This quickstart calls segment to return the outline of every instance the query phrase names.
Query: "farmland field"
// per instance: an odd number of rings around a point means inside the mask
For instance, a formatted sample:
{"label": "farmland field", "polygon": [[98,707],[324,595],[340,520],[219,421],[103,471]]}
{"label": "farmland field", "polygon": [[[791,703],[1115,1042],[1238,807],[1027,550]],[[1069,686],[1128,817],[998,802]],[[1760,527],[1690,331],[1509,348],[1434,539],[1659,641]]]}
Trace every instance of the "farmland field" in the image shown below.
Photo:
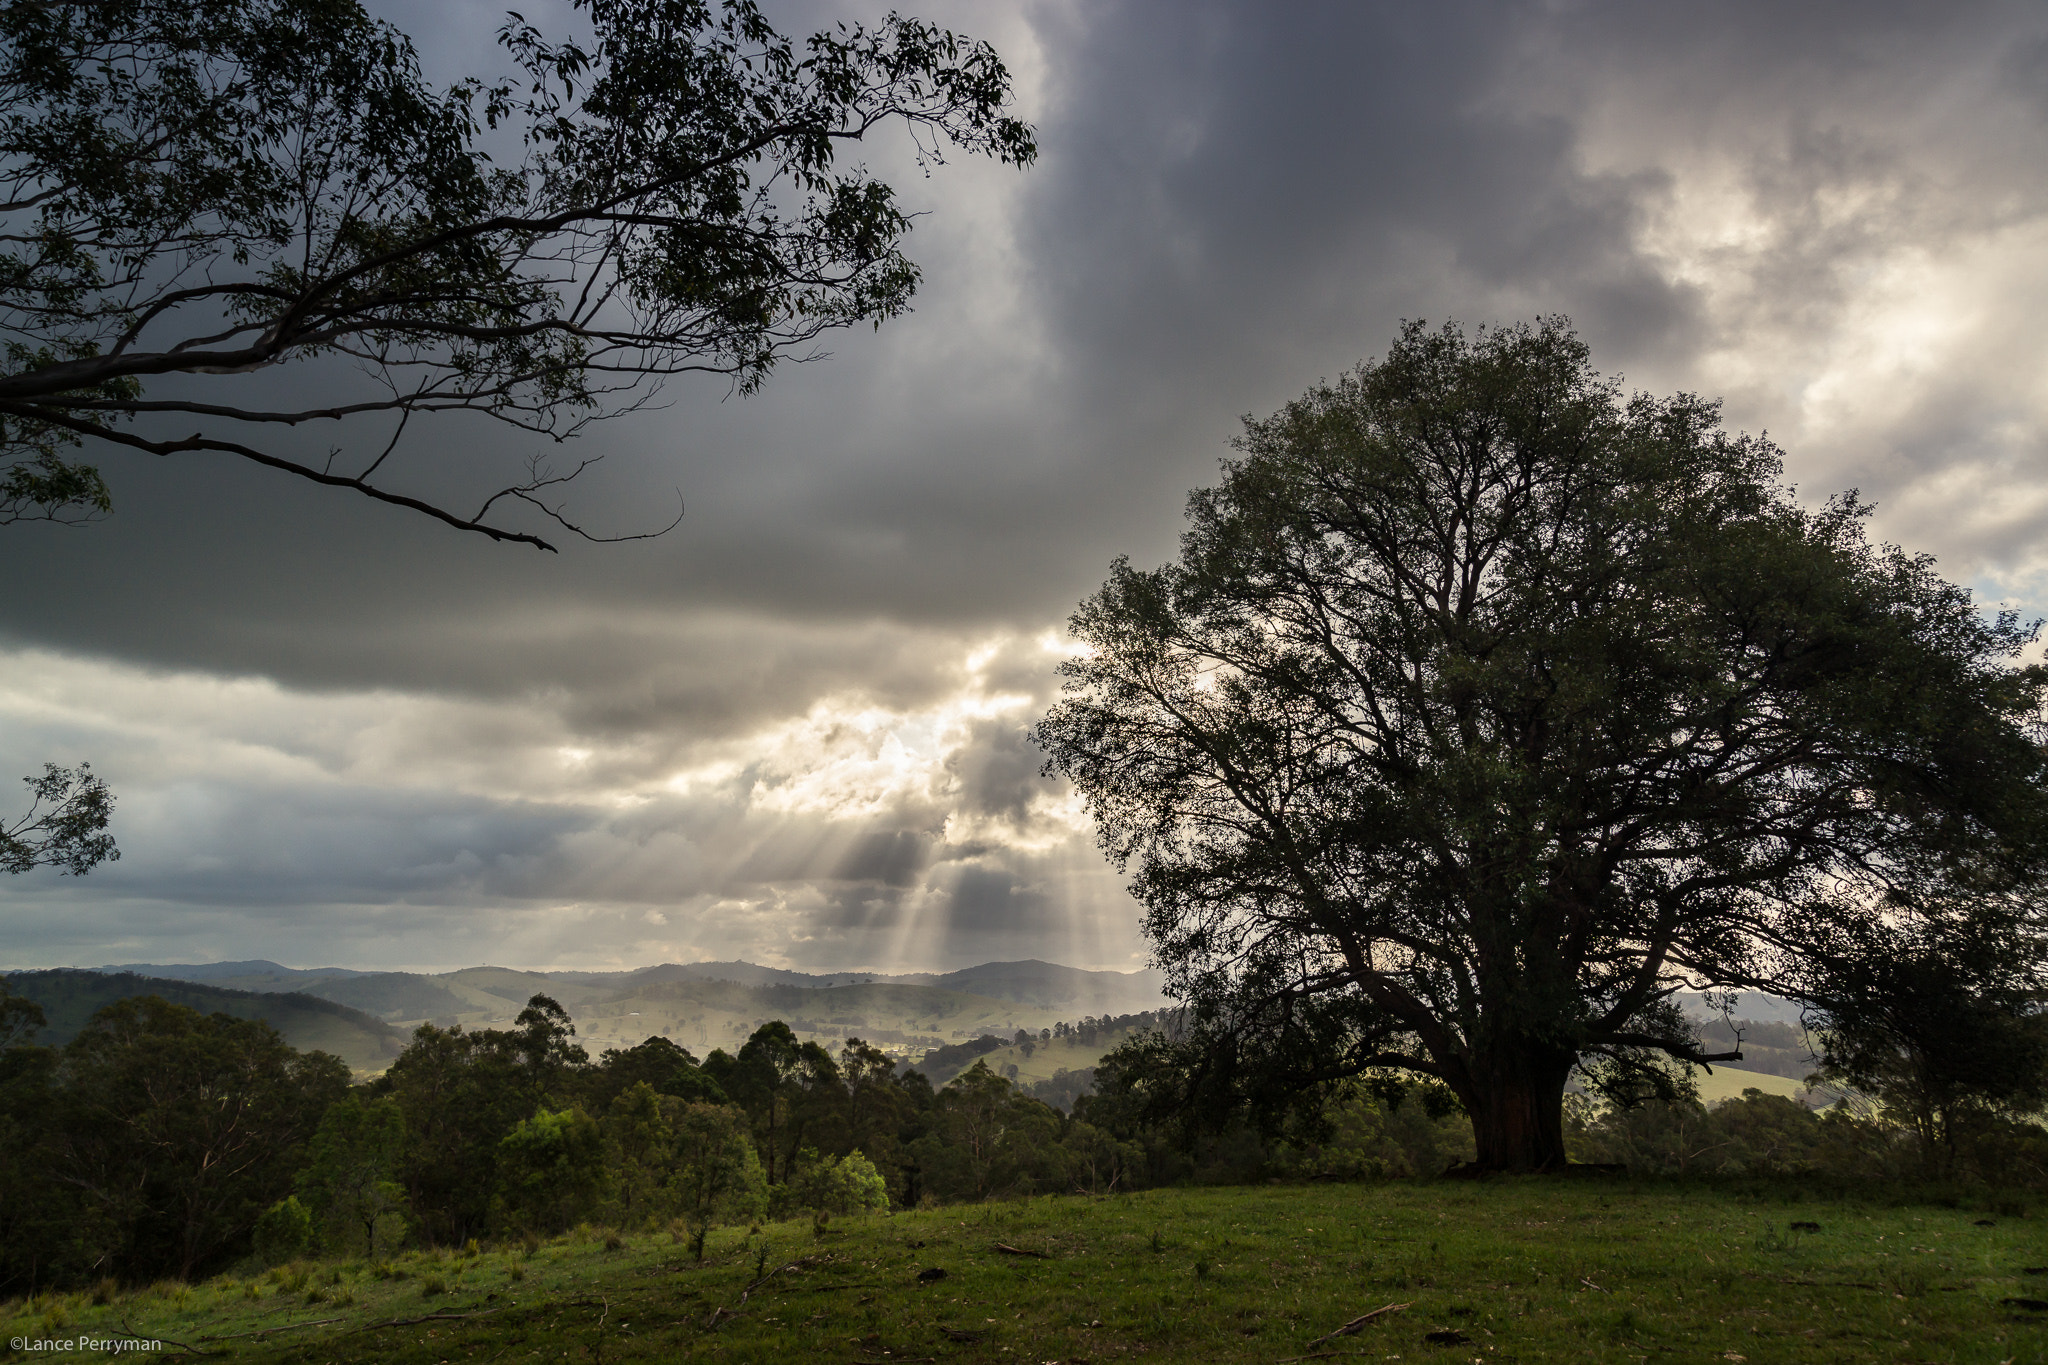
{"label": "farmland field", "polygon": [[[1415,1361],[2032,1362],[2048,1361],[2048,1224],[2017,1202],[1988,1199],[1953,1207],[1794,1184],[1690,1185],[1592,1178],[1166,1190],[1103,1198],[1051,1197],[841,1220],[713,1229],[700,1263],[680,1234],[582,1232],[541,1245],[402,1254],[385,1263],[308,1262],[187,1286],[20,1299],[0,1310],[9,1338],[154,1337],[237,1360],[295,1362],[731,1361],[939,1362],[1280,1361],[1353,1357]],[[1350,1335],[1325,1335],[1382,1308]]]}

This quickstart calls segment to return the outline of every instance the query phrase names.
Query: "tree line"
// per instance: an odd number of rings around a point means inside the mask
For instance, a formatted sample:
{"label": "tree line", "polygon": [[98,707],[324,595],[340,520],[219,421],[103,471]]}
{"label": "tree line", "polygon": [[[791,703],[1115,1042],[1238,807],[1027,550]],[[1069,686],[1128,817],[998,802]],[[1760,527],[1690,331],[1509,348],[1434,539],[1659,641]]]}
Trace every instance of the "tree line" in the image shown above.
{"label": "tree line", "polygon": [[507,1030],[422,1025],[384,1074],[357,1085],[339,1058],[292,1049],[270,1025],[139,996],[105,1007],[61,1049],[32,1042],[45,1020],[36,1003],[0,992],[0,1291],[111,1278],[127,1282],[206,1274],[255,1254],[276,1258],[316,1251],[375,1257],[409,1240],[435,1245],[557,1232],[585,1221],[620,1227],[667,1227],[700,1246],[714,1223],[1069,1190],[1104,1191],[1145,1181],[1143,1147],[1029,1097],[979,1063],[940,1088],[857,1037],[832,1050],[770,1020],[733,1053],[715,1050],[702,1059],[662,1036],[591,1059],[559,1003],[536,994]]}
{"label": "tree line", "polygon": [[[0,986],[0,1290],[205,1275],[257,1256],[274,1262],[308,1253],[378,1258],[409,1242],[439,1245],[549,1235],[583,1223],[632,1230],[663,1227],[701,1253],[706,1230],[719,1223],[849,1213],[1052,1192],[1103,1193],[1161,1185],[1291,1178],[1432,1178],[1475,1157],[1471,1118],[1449,1086],[1383,1071],[1337,1080],[1286,1106],[1190,1109],[1184,1056],[1168,1033],[1136,1033],[1103,1059],[1065,1114],[977,1062],[941,1088],[856,1037],[834,1051],[770,1020],[732,1054],[717,1049],[701,1060],[662,1036],[590,1059],[561,1005],[537,994],[507,1030],[422,1026],[385,1074],[356,1085],[338,1058],[290,1048],[270,1025],[139,996],[109,1005],[62,1048],[34,1045],[40,1007]],[[2030,1114],[2041,1090],[2012,1091],[1951,1074],[1944,1090],[1924,1088],[1945,1054],[1894,1048],[1891,1069],[1873,1078],[1867,1033],[1822,1059],[1822,1075],[1846,1086],[1859,1066],[1872,1088],[1822,1113],[1759,1091],[1712,1109],[1686,1094],[1621,1106],[1574,1094],[1563,1126],[1574,1159],[1660,1174],[1925,1178],[2048,1187],[2048,1134]],[[1947,1018],[1944,1038],[1968,1031]]]}

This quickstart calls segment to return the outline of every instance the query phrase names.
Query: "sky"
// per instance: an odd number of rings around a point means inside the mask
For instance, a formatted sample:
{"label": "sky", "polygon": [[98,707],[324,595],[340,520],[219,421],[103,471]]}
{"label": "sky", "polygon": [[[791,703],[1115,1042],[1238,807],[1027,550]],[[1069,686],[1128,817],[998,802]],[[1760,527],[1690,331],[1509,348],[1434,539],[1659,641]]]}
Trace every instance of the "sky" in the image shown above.
{"label": "sky", "polygon": [[[756,397],[686,383],[581,441],[605,460],[577,485],[571,510],[599,527],[637,531],[687,500],[682,526],[657,540],[536,554],[214,457],[103,457],[117,511],[89,528],[15,525],[0,534],[0,773],[89,760],[115,790],[121,860],[78,880],[38,871],[0,885],[0,965],[272,959],[288,964],[443,970],[473,964],[601,969],[730,957],[811,971],[940,969],[1025,957],[1128,971],[1146,963],[1137,912],[1072,793],[1042,776],[1028,730],[1056,693],[1066,617],[1122,554],[1149,565],[1174,554],[1186,492],[1213,481],[1240,423],[1383,351],[1403,319],[1512,322],[1561,312],[1631,389],[1719,396],[1729,428],[1770,434],[1802,499],[1860,488],[1880,537],[1929,554],[1984,601],[2048,613],[2048,9],[2021,3],[1254,3],[1250,0],[902,4],[997,46],[1042,150],[1025,172],[961,158],[926,173],[886,134],[863,154],[922,215],[907,247],[925,273],[915,312],[878,330],[837,333],[819,361],[782,367]],[[440,79],[492,68],[492,4],[385,5]],[[408,449],[408,477],[460,481],[527,452],[501,432],[452,420]],[[769,16],[794,32],[882,7],[767,2]]]}

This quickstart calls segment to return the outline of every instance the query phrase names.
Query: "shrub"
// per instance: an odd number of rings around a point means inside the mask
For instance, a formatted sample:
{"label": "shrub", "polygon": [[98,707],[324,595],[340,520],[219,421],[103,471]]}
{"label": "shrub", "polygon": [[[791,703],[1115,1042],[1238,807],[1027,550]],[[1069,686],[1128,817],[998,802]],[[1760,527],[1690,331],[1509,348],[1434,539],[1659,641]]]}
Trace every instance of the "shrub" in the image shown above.
{"label": "shrub", "polygon": [[857,1150],[842,1158],[815,1159],[800,1167],[796,1176],[773,1192],[780,1212],[808,1211],[824,1215],[887,1211],[889,1204],[886,1181],[863,1153]]}
{"label": "shrub", "polygon": [[266,1264],[275,1266],[304,1254],[312,1240],[312,1220],[309,1210],[294,1196],[288,1196],[265,1211],[258,1219],[255,1230],[255,1251]]}

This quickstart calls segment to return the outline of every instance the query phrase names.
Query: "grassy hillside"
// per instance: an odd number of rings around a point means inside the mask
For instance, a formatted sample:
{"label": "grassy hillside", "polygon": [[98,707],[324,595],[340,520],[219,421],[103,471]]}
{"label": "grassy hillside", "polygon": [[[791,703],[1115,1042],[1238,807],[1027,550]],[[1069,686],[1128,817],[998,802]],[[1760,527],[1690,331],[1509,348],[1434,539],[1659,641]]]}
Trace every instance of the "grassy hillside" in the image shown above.
{"label": "grassy hillside", "polygon": [[301,1264],[193,1286],[35,1298],[0,1308],[7,1337],[40,1340],[138,1336],[248,1362],[568,1360],[598,1362],[924,1361],[982,1365],[1028,1361],[1268,1362],[1350,1357],[1446,1362],[1751,1362],[1794,1365],[1933,1360],[1988,1365],[2048,1361],[2043,1231],[2020,1207],[1958,1208],[1783,1187],[1540,1179],[1460,1183],[1229,1188],[1028,1201],[713,1231],[701,1262],[669,1234],[590,1235],[469,1255],[415,1251],[386,1264]]}
{"label": "grassy hillside", "polygon": [[418,1021],[457,1015],[474,1003],[468,996],[460,995],[432,977],[409,973],[378,973],[346,978],[318,980],[296,988],[367,1012],[387,1021]]}
{"label": "grassy hillside", "polygon": [[35,1041],[60,1045],[75,1036],[98,1010],[120,999],[151,994],[198,1011],[267,1020],[294,1048],[331,1052],[359,1071],[381,1071],[404,1046],[404,1033],[360,1011],[305,994],[251,992],[209,985],[121,973],[69,970],[18,973],[6,978],[10,989],[36,1002],[45,1012],[49,1025]]}
{"label": "grassy hillside", "polygon": [[1710,1104],[1738,1097],[1747,1089],[1755,1088],[1768,1094],[1781,1095],[1817,1108],[1833,1102],[1838,1096],[1837,1091],[1809,1090],[1802,1081],[1780,1075],[1739,1069],[1717,1064],[1709,1075],[1702,1069],[1695,1074],[1701,1101]]}
{"label": "grassy hillside", "polygon": [[[1028,1055],[1020,1045],[1009,1044],[989,1052],[980,1058],[994,1071],[1024,1086],[1049,1079],[1062,1070],[1075,1071],[1093,1067],[1100,1058],[1131,1035],[1131,1030],[1101,1033],[1092,1044],[1085,1044],[1074,1038],[1064,1038],[1035,1044]],[[932,1068],[928,1071],[935,1085],[942,1084],[973,1063],[968,1059],[957,1066]]]}
{"label": "grassy hillside", "polygon": [[1157,972],[1123,973],[1082,970],[1036,960],[990,963],[937,976],[928,983],[939,988],[1010,1000],[1061,1013],[1065,1019],[1086,1015],[1134,1013],[1158,1008],[1165,1003],[1161,990],[1162,979]]}

